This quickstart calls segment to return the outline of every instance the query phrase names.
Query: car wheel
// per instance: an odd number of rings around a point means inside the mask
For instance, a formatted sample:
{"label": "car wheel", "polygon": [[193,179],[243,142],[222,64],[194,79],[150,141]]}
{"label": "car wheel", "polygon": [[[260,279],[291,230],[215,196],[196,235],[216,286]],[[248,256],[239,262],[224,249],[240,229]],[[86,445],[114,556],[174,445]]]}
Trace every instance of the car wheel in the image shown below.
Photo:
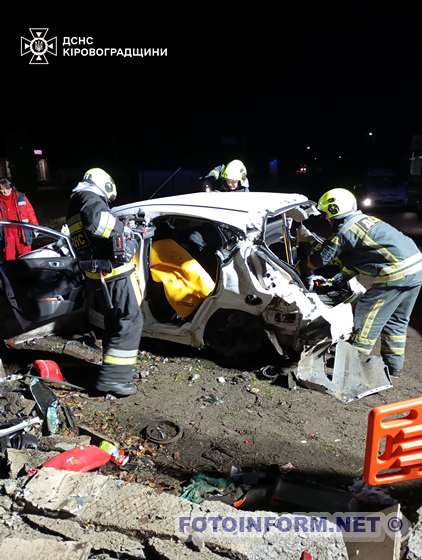
{"label": "car wheel", "polygon": [[220,310],[213,315],[208,322],[205,332],[205,338],[206,344],[216,351],[219,355],[227,359],[238,358],[243,358],[254,355],[262,349],[267,340],[262,320],[261,318],[244,312],[233,310]]}

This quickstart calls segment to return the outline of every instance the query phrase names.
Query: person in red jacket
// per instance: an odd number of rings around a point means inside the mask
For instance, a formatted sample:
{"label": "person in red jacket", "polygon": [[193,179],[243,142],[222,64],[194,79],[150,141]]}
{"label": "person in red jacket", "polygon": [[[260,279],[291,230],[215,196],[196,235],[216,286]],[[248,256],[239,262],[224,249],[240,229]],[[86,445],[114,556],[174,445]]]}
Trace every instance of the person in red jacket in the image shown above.
{"label": "person in red jacket", "polygon": [[[33,208],[25,194],[16,190],[7,178],[0,178],[0,219],[25,222],[38,225],[38,221]],[[0,260],[14,260],[19,256],[24,255],[31,251],[31,246],[33,238],[33,232],[29,228],[25,228],[13,226],[0,226]]]}

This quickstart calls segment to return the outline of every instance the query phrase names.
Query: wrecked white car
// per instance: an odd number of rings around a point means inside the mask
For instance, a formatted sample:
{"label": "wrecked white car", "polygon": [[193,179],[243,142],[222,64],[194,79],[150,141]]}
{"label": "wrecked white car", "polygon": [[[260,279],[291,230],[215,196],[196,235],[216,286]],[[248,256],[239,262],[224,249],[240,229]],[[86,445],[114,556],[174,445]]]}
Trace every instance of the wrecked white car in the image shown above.
{"label": "wrecked white car", "polygon": [[[212,192],[178,196],[138,202],[116,207],[112,212],[132,227],[140,210],[145,214],[144,221],[155,233],[145,243],[137,260],[138,278],[144,297],[144,336],[200,347],[209,346],[225,356],[255,354],[268,338],[280,354],[288,349],[299,350],[328,336],[334,341],[348,337],[352,330],[353,320],[350,302],[364,289],[354,280],[340,293],[321,296],[308,290],[297,270],[299,228],[303,221],[318,213],[313,203],[301,195],[268,193],[222,193]],[[81,310],[84,305],[83,281],[70,240],[65,233],[23,223],[18,226],[36,231],[33,251],[15,261],[4,262],[0,267],[1,305],[3,320],[0,326],[2,337],[12,336],[54,320],[60,329],[60,319]],[[97,328],[102,326],[102,317],[91,311],[89,319]],[[16,227],[15,223],[0,221],[1,227]],[[179,279],[174,291],[167,289]],[[177,250],[176,258],[167,256]],[[159,271],[165,267],[167,275]],[[194,270],[188,268],[194,262]]]}
{"label": "wrecked white car", "polygon": [[[365,289],[354,279],[343,290],[322,295],[310,290],[305,278],[301,277],[298,264],[303,246],[313,241],[311,231],[303,229],[302,222],[318,213],[313,202],[298,194],[268,193],[226,193],[212,192],[176,196],[132,203],[114,208],[113,213],[137,231],[139,213],[143,212],[143,227],[147,226],[154,232],[143,244],[137,258],[138,281],[143,294],[144,336],[199,347],[210,347],[227,358],[254,355],[264,349],[269,342],[280,355],[304,352],[326,340],[330,344],[349,338],[353,327],[352,301]],[[69,315],[88,311],[90,323],[100,328],[103,318],[97,311],[85,309],[83,281],[69,238],[63,233],[38,226],[20,225],[38,231],[36,249],[15,261],[3,263],[0,267],[1,303],[2,315],[0,334],[4,339],[49,323],[57,331],[70,326]],[[325,389],[329,391],[332,380],[328,375]],[[331,277],[335,270],[317,272]],[[1,227],[16,227],[9,223],[0,221]],[[307,375],[302,366],[302,379]]]}
{"label": "wrecked white car", "polygon": [[[295,267],[299,252],[298,231],[303,221],[318,213],[313,203],[301,195],[269,193],[224,193],[213,192],[191,194],[139,202],[117,207],[113,213],[130,223],[140,210],[145,213],[147,223],[156,227],[150,248],[146,248],[149,264],[140,275],[145,297],[143,308],[145,319],[144,335],[198,347],[209,346],[226,357],[241,355],[256,354],[268,339],[280,354],[290,349],[297,351],[327,336],[334,341],[348,337],[352,330],[353,320],[350,301],[364,289],[356,282],[352,282],[347,289],[333,299],[326,298],[325,302],[316,294],[308,290]],[[192,260],[199,265],[196,271],[205,283],[205,290],[198,295],[198,284],[193,282],[194,299],[192,312],[184,313],[177,301],[180,291],[172,295],[168,289],[176,280],[160,275],[160,267],[169,270],[175,263],[175,259],[165,262],[169,247],[173,250],[176,244],[182,248],[182,258]],[[185,270],[176,270],[175,277],[185,275]]]}

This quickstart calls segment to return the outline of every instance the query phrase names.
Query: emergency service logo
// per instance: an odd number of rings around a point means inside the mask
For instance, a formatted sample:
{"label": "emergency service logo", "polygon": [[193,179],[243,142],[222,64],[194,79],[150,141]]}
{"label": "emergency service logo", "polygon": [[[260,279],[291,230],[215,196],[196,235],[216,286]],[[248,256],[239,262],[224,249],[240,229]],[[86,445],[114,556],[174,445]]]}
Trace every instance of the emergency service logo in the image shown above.
{"label": "emergency service logo", "polygon": [[57,56],[57,37],[47,38],[49,28],[28,28],[32,38],[26,38],[21,35],[21,56],[23,56],[31,54],[32,56],[29,62],[32,65],[43,65],[48,64],[47,55]]}

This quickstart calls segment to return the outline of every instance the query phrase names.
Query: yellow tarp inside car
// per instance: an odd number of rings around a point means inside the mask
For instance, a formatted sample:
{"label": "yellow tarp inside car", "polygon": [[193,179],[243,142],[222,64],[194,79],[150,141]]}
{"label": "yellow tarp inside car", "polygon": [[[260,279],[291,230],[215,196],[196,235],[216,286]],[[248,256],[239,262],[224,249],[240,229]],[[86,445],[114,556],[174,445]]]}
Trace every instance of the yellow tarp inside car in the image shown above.
{"label": "yellow tarp inside car", "polygon": [[180,317],[184,318],[190,315],[214,289],[215,283],[203,267],[180,245],[172,239],[153,241],[150,256],[150,267],[152,279],[156,282],[162,283],[167,300],[171,306]]}

